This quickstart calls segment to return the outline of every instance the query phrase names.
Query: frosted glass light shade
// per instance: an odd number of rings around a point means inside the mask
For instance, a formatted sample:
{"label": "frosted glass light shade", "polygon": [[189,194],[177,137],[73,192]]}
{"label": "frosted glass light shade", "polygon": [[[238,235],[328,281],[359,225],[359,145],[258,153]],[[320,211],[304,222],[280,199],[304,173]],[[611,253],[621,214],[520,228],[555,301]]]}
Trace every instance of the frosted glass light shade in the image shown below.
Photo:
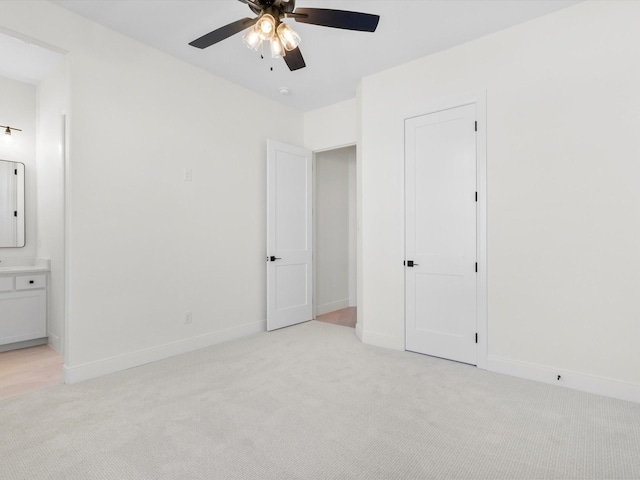
{"label": "frosted glass light shade", "polygon": [[255,27],[259,34],[262,40],[270,40],[275,34],[276,24],[275,20],[273,16],[269,14],[263,14],[257,22]]}
{"label": "frosted glass light shade", "polygon": [[272,58],[279,58],[284,57],[286,53],[280,40],[278,36],[274,36],[271,40],[270,45]]}
{"label": "frosted glass light shade", "polygon": [[256,28],[252,28],[243,36],[243,40],[245,44],[249,48],[256,50],[258,49],[263,41],[257,29]]}
{"label": "frosted glass light shade", "polygon": [[298,47],[301,40],[300,36],[292,29],[285,23],[281,23],[277,28],[277,32],[280,39],[285,50],[289,51],[293,50]]}

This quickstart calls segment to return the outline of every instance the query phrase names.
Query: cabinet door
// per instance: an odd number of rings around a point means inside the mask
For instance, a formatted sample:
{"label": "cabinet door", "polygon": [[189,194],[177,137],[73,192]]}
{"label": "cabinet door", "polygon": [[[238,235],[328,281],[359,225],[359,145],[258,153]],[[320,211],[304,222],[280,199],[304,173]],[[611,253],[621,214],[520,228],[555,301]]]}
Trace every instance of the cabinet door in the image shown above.
{"label": "cabinet door", "polygon": [[5,344],[46,337],[46,290],[24,292],[6,293],[0,294],[0,344]]}
{"label": "cabinet door", "polygon": [[0,292],[8,292],[13,290],[13,284],[14,280],[13,277],[1,277],[0,275]]}

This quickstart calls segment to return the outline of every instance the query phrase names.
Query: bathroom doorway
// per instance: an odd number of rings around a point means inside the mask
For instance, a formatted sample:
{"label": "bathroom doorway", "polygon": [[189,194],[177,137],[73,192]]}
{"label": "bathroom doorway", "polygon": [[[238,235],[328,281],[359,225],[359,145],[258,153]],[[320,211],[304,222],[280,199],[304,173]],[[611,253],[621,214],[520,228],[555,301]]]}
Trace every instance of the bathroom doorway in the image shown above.
{"label": "bathroom doorway", "polygon": [[0,103],[0,124],[14,127],[10,141],[5,140],[0,147],[0,158],[24,165],[24,188],[22,194],[24,209],[25,240],[15,245],[0,245],[0,278],[2,284],[3,316],[14,322],[7,322],[0,347],[0,399],[17,395],[62,382],[65,316],[65,231],[66,119],[64,114],[68,104],[68,80],[65,53],[55,47],[45,48],[42,42],[11,33],[0,33],[0,81],[3,93]]}

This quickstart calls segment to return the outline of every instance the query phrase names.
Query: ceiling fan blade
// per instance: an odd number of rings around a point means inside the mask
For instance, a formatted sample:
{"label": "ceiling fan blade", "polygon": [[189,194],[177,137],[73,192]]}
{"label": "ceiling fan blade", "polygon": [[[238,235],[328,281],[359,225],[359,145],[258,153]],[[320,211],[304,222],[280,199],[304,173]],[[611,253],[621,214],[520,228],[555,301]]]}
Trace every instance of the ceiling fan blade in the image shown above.
{"label": "ceiling fan blade", "polygon": [[376,30],[380,17],[377,15],[364,13],[339,10],[312,8],[297,8],[292,16],[297,22],[306,23],[336,28],[359,31],[373,32]]}
{"label": "ceiling fan blade", "polygon": [[189,43],[189,45],[202,49],[206,48],[227,38],[253,25],[257,22],[258,18],[249,18],[247,17],[222,27],[207,34]]}
{"label": "ceiling fan blade", "polygon": [[304,59],[300,51],[299,46],[293,50],[286,52],[286,55],[283,57],[287,65],[291,71],[293,71],[306,67]]}

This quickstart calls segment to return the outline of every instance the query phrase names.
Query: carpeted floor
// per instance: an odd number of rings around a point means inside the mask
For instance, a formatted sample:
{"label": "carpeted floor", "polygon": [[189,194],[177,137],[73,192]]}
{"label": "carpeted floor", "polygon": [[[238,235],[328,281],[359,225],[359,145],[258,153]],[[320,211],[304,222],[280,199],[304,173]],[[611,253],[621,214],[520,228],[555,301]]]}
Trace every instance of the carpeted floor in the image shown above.
{"label": "carpeted floor", "polygon": [[256,335],[73,386],[59,386],[0,401],[0,479],[26,479],[369,479],[460,479],[640,478],[640,405],[486,372],[469,366],[410,353],[387,350],[360,344],[351,329],[319,322],[309,322],[298,326]]}

